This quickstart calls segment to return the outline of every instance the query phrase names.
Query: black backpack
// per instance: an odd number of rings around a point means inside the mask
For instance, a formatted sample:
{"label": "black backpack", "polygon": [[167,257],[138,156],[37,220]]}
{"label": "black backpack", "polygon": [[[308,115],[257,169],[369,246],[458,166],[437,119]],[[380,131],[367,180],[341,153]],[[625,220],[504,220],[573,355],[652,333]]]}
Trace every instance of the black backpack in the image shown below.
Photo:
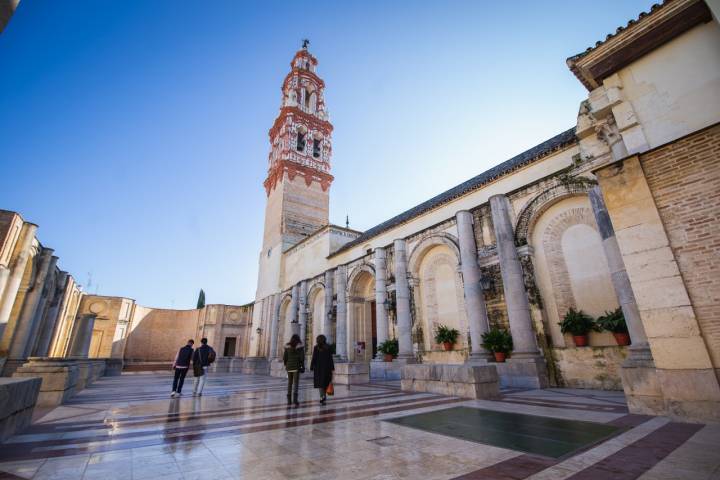
{"label": "black backpack", "polygon": [[210,346],[210,351],[208,355],[208,364],[213,364],[216,359],[216,352]]}

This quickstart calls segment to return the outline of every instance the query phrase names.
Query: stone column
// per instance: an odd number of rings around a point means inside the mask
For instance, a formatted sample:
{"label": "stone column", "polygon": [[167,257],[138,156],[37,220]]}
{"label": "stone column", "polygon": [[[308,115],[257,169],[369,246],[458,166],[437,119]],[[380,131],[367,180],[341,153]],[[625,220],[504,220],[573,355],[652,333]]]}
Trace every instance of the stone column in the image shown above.
{"label": "stone column", "polygon": [[337,267],[335,278],[336,284],[337,302],[336,335],[336,355],[339,362],[347,362],[347,272],[347,267],[343,265]]}
{"label": "stone column", "polygon": [[406,243],[404,239],[399,239],[394,241],[394,264],[397,320],[399,335],[399,359],[409,359],[413,357],[412,342],[412,321],[410,305],[410,293],[407,274]]}
{"label": "stone column", "polygon": [[88,358],[94,324],[96,318],[96,314],[86,314],[76,318],[70,347],[68,356],[76,358]]}
{"label": "stone column", "polygon": [[9,320],[10,315],[31,253],[32,245],[37,229],[37,225],[30,223],[24,223],[22,235],[19,246],[19,253],[13,262],[12,259],[9,267],[10,271],[0,302],[0,340],[2,340],[5,329]]}
{"label": "stone column", "polygon": [[594,186],[588,193],[595,218],[601,235],[604,253],[608,263],[613,287],[627,324],[632,344],[629,349],[631,356],[639,356],[646,359],[651,357],[648,341],[635,298],[625,267],[612,224],[599,186]]}
{"label": "stone column", "polygon": [[10,268],[3,265],[0,265],[0,299],[2,299],[6,284],[7,284],[10,274]]}
{"label": "stone column", "polygon": [[290,335],[300,334],[300,331],[298,321],[298,311],[299,291],[299,287],[297,284],[292,287],[291,293],[290,316]]}
{"label": "stone column", "polygon": [[307,315],[308,311],[307,304],[307,281],[303,280],[300,284],[299,305],[299,325],[300,333],[299,333],[301,340],[305,346],[306,350],[311,346],[305,345],[306,341],[307,333]]}
{"label": "stone column", "polygon": [[[386,305],[387,299],[386,272],[386,252],[384,248],[379,247],[375,249],[375,284],[376,306],[376,316],[377,344],[379,345],[388,340],[388,334],[389,330],[387,309]],[[380,359],[381,355],[378,351],[375,357]]]}
{"label": "stone column", "polygon": [[473,217],[469,211],[459,211],[456,215],[460,252],[460,257],[466,310],[470,331],[471,348],[470,361],[486,361],[490,355],[482,346],[482,334],[488,331],[489,325],[483,293],[480,281],[481,275],[478,263],[477,250],[473,227]]}
{"label": "stone column", "polygon": [[324,294],[325,314],[323,318],[322,332],[326,337],[328,345],[329,344],[333,343],[332,328],[332,317],[334,284],[334,276],[332,270],[327,270],[324,275]]}
{"label": "stone column", "polygon": [[39,337],[34,356],[44,357],[48,355],[50,344],[55,332],[56,327],[65,290],[69,276],[67,272],[60,272],[57,278],[55,288],[52,296],[48,298],[50,305],[41,329],[39,333]]}
{"label": "stone column", "polygon": [[278,357],[277,350],[279,327],[279,322],[281,303],[281,294],[279,293],[274,295],[274,300],[270,330],[270,342],[268,358],[272,360]]}
{"label": "stone column", "polygon": [[510,217],[510,207],[509,200],[503,195],[495,195],[490,198],[490,203],[503,284],[504,294],[514,346],[512,354],[513,358],[528,358],[540,356],[530,314],[529,303],[523,279],[523,272],[515,245],[513,228]]}
{"label": "stone column", "polygon": [[58,258],[52,255],[54,249],[41,249],[38,267],[34,280],[32,288],[25,297],[25,301],[19,317],[13,338],[10,346],[9,357],[15,359],[27,358],[27,351],[32,343],[32,334],[35,328],[35,322],[37,318],[38,307],[41,300],[46,278],[51,268],[54,269]]}

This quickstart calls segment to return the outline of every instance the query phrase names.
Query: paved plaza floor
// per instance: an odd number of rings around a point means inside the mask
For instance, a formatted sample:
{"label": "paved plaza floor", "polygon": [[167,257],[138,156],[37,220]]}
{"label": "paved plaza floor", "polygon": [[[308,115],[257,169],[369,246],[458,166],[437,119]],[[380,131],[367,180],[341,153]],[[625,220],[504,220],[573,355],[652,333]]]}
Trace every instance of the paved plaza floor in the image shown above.
{"label": "paved plaza floor", "polygon": [[[622,392],[562,389],[504,391],[500,401],[470,401],[439,395],[401,392],[397,382],[380,382],[348,387],[339,386],[327,406],[320,406],[309,381],[302,383],[300,408],[286,407],[285,380],[270,377],[233,374],[210,375],[203,397],[192,397],[192,381],[186,383],[183,397],[170,399],[170,373],[145,373],[102,378],[62,407],[39,413],[33,427],[0,446],[0,479],[194,479],[211,480],[234,479],[512,479],[720,479],[720,427],[673,422],[666,418],[628,414]],[[534,445],[555,442],[569,445],[544,450],[548,455],[533,453]]]}

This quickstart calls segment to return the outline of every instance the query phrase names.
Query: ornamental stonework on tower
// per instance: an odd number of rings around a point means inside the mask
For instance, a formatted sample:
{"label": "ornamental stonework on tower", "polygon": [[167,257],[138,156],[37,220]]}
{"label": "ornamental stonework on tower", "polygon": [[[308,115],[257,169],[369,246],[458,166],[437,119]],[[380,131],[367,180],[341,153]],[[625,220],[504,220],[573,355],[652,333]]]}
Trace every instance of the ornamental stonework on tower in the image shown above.
{"label": "ornamental stonework on tower", "polygon": [[324,81],[316,74],[317,60],[305,47],[296,53],[291,63],[291,70],[283,81],[280,112],[269,132],[271,147],[268,159],[268,176],[264,183],[268,197],[285,172],[292,179],[299,174],[308,186],[315,181],[321,185],[323,191],[327,191],[333,179],[330,174],[332,149],[331,134],[333,129],[324,100]]}

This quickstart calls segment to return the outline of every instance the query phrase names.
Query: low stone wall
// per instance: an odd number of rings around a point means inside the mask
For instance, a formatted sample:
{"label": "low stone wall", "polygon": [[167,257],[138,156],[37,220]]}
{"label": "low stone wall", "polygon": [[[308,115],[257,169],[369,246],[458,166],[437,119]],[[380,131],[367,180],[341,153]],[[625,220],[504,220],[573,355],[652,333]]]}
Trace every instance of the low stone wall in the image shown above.
{"label": "low stone wall", "polygon": [[620,374],[620,368],[627,355],[627,347],[614,346],[554,348],[552,353],[557,369],[558,384],[563,387],[614,390],[623,390]]}
{"label": "low stone wall", "polygon": [[34,408],[38,398],[42,382],[40,378],[29,378],[25,379],[17,378],[0,378],[0,443],[13,435],[19,433],[30,425]]}
{"label": "low stone wall", "polygon": [[243,358],[241,373],[245,374],[256,375],[266,375],[270,374],[270,364],[266,357],[249,357],[244,359]]}
{"label": "low stone wall", "polygon": [[473,399],[492,399],[500,397],[498,373],[494,365],[453,365],[431,364],[413,364],[404,366],[402,370],[401,389],[406,391],[434,393]]}
{"label": "low stone wall", "polygon": [[377,361],[370,361],[370,379],[377,380],[401,380],[402,367],[406,364],[395,361],[391,362]]}
{"label": "low stone wall", "polygon": [[333,382],[337,384],[341,384],[345,385],[367,383],[369,382],[369,363],[341,363],[335,362],[334,366],[335,368],[333,375]]}
{"label": "low stone wall", "polygon": [[50,358],[42,357],[32,357],[14,372],[13,378],[39,378],[41,382],[37,403],[38,406],[51,407],[60,405],[70,398],[76,393],[86,387],[105,374],[107,359]]}

